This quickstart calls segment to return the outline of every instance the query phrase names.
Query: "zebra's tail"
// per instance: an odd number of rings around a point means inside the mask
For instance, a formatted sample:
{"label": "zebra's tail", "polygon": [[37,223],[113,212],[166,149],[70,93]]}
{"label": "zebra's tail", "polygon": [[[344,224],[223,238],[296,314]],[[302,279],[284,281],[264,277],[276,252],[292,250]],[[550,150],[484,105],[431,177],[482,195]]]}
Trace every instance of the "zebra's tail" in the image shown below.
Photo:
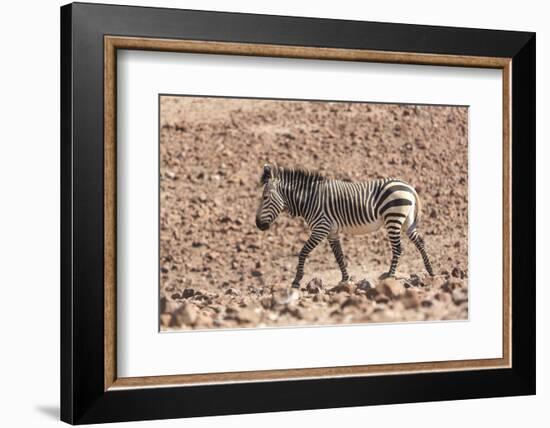
{"label": "zebra's tail", "polygon": [[415,198],[415,207],[413,215],[414,216],[411,220],[411,223],[407,230],[407,234],[410,235],[414,230],[417,226],[420,220],[421,212],[421,202],[419,197],[415,189],[411,185],[411,188]]}

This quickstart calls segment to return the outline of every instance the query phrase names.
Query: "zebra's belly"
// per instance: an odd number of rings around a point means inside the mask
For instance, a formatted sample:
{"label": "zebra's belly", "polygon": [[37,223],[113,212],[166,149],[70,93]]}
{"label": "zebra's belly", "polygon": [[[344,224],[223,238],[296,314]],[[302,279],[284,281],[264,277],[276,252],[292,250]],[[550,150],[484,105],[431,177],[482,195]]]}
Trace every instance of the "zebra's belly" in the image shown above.
{"label": "zebra's belly", "polygon": [[376,222],[368,223],[362,225],[356,226],[346,226],[341,228],[341,232],[348,234],[355,235],[359,235],[369,233],[376,231],[381,228],[383,224],[381,220],[377,220]]}

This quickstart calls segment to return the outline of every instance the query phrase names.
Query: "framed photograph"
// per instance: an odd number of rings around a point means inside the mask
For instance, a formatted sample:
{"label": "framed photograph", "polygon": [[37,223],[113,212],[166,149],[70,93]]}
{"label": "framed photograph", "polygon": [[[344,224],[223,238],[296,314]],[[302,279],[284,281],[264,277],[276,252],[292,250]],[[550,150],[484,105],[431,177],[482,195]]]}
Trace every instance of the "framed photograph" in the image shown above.
{"label": "framed photograph", "polygon": [[61,8],[61,231],[61,418],[75,424],[535,394],[535,37],[533,33],[75,3]]}

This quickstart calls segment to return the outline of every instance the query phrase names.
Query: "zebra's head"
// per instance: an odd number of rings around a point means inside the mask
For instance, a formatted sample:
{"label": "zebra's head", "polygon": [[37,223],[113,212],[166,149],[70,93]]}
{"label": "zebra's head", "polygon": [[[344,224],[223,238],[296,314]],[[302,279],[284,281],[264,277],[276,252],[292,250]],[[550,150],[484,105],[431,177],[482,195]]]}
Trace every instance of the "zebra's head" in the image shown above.
{"label": "zebra's head", "polygon": [[285,207],[285,203],[279,191],[279,180],[277,176],[277,167],[267,164],[264,167],[261,183],[264,187],[262,196],[256,216],[256,224],[259,229],[263,231],[268,229]]}

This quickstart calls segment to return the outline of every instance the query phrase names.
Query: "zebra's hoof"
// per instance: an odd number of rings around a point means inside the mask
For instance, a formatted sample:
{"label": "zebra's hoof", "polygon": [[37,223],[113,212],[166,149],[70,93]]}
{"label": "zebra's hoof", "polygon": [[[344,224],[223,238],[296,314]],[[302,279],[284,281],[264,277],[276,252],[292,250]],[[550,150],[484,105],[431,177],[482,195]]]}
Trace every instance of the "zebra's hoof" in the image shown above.
{"label": "zebra's hoof", "polygon": [[353,283],[353,278],[351,277],[347,277],[349,278],[342,278],[340,282],[339,281],[339,285],[342,285],[349,284]]}
{"label": "zebra's hoof", "polygon": [[291,286],[291,288],[296,289],[300,289],[300,284],[298,283],[293,282]]}
{"label": "zebra's hoof", "polygon": [[390,272],[386,272],[381,275],[380,275],[378,279],[381,280],[382,280],[396,276],[393,274],[388,273]]}

